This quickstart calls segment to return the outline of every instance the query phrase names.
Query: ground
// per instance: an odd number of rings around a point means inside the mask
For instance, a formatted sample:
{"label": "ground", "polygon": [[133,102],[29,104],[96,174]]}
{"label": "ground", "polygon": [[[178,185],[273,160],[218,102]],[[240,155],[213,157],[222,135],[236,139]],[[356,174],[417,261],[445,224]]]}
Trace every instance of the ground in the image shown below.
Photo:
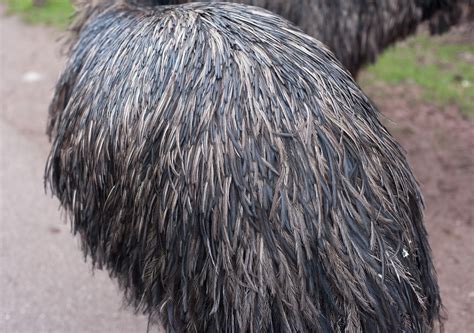
{"label": "ground", "polygon": [[57,201],[45,195],[42,178],[49,144],[45,135],[45,121],[54,83],[62,66],[57,40],[61,36],[54,29],[26,26],[14,17],[5,17],[0,6],[0,83],[0,159],[0,333],[17,333],[55,332],[62,333],[119,333],[146,332],[148,318],[134,315],[133,311],[123,308],[117,287],[103,271],[97,271],[92,274],[89,263],[85,264],[77,242],[71,235],[69,227],[60,215]]}
{"label": "ground", "polygon": [[[120,295],[114,284],[105,273],[98,271],[92,274],[89,263],[84,263],[78,246],[58,210],[58,203],[44,194],[42,175],[49,144],[44,133],[48,104],[55,81],[63,63],[59,54],[58,32],[50,28],[26,26],[13,17],[5,17],[0,10],[0,58],[1,62],[0,111],[0,189],[1,217],[0,240],[0,332],[146,332],[147,318],[134,315],[130,309],[122,309]],[[421,87],[412,82],[398,82],[394,85],[375,83],[370,79],[374,73],[369,71],[360,77],[363,86],[385,117],[385,122],[407,152],[408,158],[421,185],[426,201],[425,220],[434,254],[442,295],[448,318],[445,325],[446,332],[474,332],[474,120],[453,103],[429,102],[422,95]],[[459,28],[445,38],[466,38],[466,32]]]}
{"label": "ground", "polygon": [[[439,99],[429,102],[419,86],[411,82],[395,85],[389,85],[380,82],[374,83],[365,79],[373,74],[371,69],[360,76],[363,87],[386,118],[384,122],[406,151],[411,166],[420,184],[426,202],[425,221],[433,253],[443,300],[447,315],[446,332],[474,332],[474,104],[474,99],[470,105],[464,102],[459,105],[442,103]],[[438,39],[445,45],[460,42],[474,50],[474,21],[454,29]],[[474,95],[474,82],[470,82],[469,92],[465,92],[465,102]],[[474,69],[474,52],[467,54],[459,53],[470,61]]]}

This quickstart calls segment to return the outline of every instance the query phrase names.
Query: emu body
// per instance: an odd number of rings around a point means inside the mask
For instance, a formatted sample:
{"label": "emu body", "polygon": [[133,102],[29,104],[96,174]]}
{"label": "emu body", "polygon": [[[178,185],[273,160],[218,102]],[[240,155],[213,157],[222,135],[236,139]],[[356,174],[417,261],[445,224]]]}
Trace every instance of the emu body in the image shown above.
{"label": "emu body", "polygon": [[82,29],[58,83],[50,109],[49,133],[53,144],[46,168],[46,180],[55,196],[59,198],[82,242],[83,250],[96,266],[106,268],[124,290],[127,300],[142,312],[161,319],[168,331],[213,332],[327,332],[331,331],[398,332],[429,332],[439,318],[440,299],[422,218],[422,201],[420,191],[400,148],[378,119],[378,113],[351,77],[325,46],[274,14],[255,7],[226,3],[198,4],[148,7],[133,5],[112,6],[92,17]]}

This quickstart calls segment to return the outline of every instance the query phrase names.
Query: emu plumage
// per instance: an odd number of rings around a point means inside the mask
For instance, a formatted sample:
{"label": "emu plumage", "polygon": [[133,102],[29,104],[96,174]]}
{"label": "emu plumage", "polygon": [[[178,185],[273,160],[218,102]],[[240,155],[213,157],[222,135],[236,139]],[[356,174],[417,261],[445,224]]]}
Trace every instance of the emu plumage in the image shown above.
{"label": "emu plumage", "polygon": [[89,20],[72,49],[70,58],[59,80],[50,109],[49,133],[53,144],[46,168],[46,180],[53,194],[59,198],[81,240],[84,252],[97,267],[106,268],[125,291],[126,299],[140,311],[162,320],[167,331],[214,332],[310,332],[315,331],[428,332],[439,318],[440,298],[423,221],[421,193],[400,147],[379,121],[379,114],[348,73],[325,46],[276,15],[255,7],[223,3],[186,5],[149,7],[129,4],[108,7]]}

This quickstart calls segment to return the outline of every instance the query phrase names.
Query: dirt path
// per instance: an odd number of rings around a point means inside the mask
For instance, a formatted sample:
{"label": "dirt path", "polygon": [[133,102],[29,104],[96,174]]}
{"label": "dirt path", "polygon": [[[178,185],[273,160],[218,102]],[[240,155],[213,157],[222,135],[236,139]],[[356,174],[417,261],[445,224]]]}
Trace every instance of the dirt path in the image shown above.
{"label": "dirt path", "polygon": [[391,120],[386,122],[391,131],[406,151],[410,163],[421,186],[426,205],[425,221],[434,255],[443,301],[447,311],[446,332],[474,332],[474,125],[474,121],[465,119],[456,107],[443,108],[427,103],[420,103],[417,97],[419,90],[415,87],[401,86],[381,95],[372,97],[382,113]]}
{"label": "dirt path", "polygon": [[[58,35],[52,30],[41,27],[27,27],[14,18],[4,17],[0,8],[1,110],[0,114],[1,152],[0,185],[1,197],[0,262],[0,332],[146,332],[146,319],[120,309],[120,297],[109,278],[102,271],[91,276],[88,264],[84,264],[78,247],[69,232],[68,226],[61,223],[56,202],[44,196],[42,185],[43,166],[48,150],[48,144],[44,133],[47,105],[52,92],[52,88],[61,66],[56,40]],[[436,106],[417,102],[415,88],[401,87],[383,95],[372,94],[381,111],[393,121],[390,125],[392,131],[407,151],[411,163],[422,186],[427,205],[426,224],[429,231],[445,305],[449,316],[446,326],[446,332],[474,332],[474,123],[462,118],[456,108],[448,108],[442,112]]]}
{"label": "dirt path", "polygon": [[146,332],[147,319],[141,316],[134,316],[131,311],[122,309],[121,297],[107,275],[99,271],[92,275],[89,264],[84,263],[77,241],[73,239],[66,224],[61,223],[57,202],[44,195],[42,176],[49,145],[44,134],[47,109],[53,86],[62,65],[59,57],[58,46],[55,41],[59,35],[52,30],[40,27],[29,27],[22,24],[15,18],[5,17],[0,6],[0,75],[1,79],[0,94],[0,149],[0,203],[0,331],[7,333],[58,332],[95,332],[99,333],[118,332]]}

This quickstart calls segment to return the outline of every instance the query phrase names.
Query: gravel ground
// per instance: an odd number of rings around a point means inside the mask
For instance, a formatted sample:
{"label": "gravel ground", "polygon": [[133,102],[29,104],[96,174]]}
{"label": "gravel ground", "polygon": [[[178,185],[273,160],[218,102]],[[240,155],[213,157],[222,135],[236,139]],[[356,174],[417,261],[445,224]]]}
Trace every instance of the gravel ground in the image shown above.
{"label": "gravel ground", "polygon": [[[62,65],[57,39],[60,35],[52,29],[26,26],[14,18],[4,16],[0,6],[0,56],[1,62],[0,111],[0,201],[1,205],[0,254],[0,332],[146,332],[147,319],[122,307],[120,295],[115,285],[104,272],[97,271],[92,274],[89,264],[85,264],[76,240],[69,234],[69,226],[62,222],[57,202],[44,194],[42,179],[44,163],[48,152],[48,142],[44,133],[47,108],[54,84]],[[374,94],[373,99],[380,108],[392,121],[389,126],[406,150],[410,161],[421,184],[427,204],[426,221],[432,244],[444,302],[447,312],[446,332],[474,332],[474,122],[462,117],[455,106],[441,111],[434,105],[419,102],[416,89],[402,86],[383,94]]]}

